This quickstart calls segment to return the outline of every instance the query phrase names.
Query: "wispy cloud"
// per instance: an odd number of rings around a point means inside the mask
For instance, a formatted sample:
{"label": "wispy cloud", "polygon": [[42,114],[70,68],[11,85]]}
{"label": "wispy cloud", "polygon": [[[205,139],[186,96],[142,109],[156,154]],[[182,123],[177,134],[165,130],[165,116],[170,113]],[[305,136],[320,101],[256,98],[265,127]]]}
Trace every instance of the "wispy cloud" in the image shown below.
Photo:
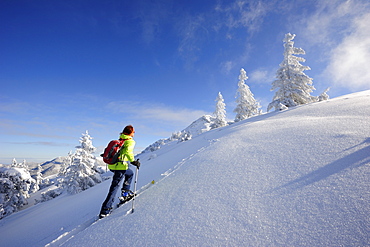
{"label": "wispy cloud", "polygon": [[[217,40],[218,44],[223,44],[223,42],[234,42],[234,37],[241,38],[237,32],[246,33],[245,38],[261,30],[261,28],[268,11],[272,9],[272,5],[267,1],[239,1],[227,1],[223,4],[219,3],[211,5],[209,9],[200,13],[192,14],[186,13],[177,18],[177,23],[176,28],[180,41],[178,47],[178,51],[180,55],[185,61],[187,65],[191,65],[203,58],[206,45]],[[234,64],[231,60],[219,63],[222,70],[226,75],[233,68]],[[245,44],[241,49],[241,53],[246,53],[250,49],[249,44]],[[219,52],[225,48],[220,46],[220,51],[215,49],[212,55]]]}
{"label": "wispy cloud", "polygon": [[201,110],[196,110],[184,108],[178,108],[162,105],[164,104],[152,103],[131,102],[118,101],[110,102],[106,107],[117,113],[123,113],[128,115],[132,118],[137,119],[145,119],[146,121],[163,122],[171,123],[175,125],[183,125],[190,124],[194,120],[207,113]]}
{"label": "wispy cloud", "polygon": [[63,143],[52,142],[48,142],[44,141],[45,142],[40,141],[38,142],[4,142],[8,144],[19,145],[28,145],[35,146],[33,145],[42,146],[63,146],[67,147],[72,145],[69,144]]}
{"label": "wispy cloud", "polygon": [[333,83],[339,86],[348,88],[354,91],[368,89],[370,88],[370,72],[369,68],[370,58],[370,14],[366,14],[356,18],[353,22],[353,32],[344,38],[343,42],[339,44],[336,48],[332,50],[329,64],[325,71],[326,74],[331,77]]}
{"label": "wispy cloud", "polygon": [[300,31],[296,34],[304,40],[307,49],[317,53],[316,59],[323,62],[323,67],[322,74],[318,76],[334,87],[336,86],[349,89],[353,91],[366,89],[370,88],[370,73],[368,66],[370,55],[370,29],[368,25],[370,22],[370,2],[361,0],[354,1],[334,0],[324,0],[318,2],[313,12],[308,16],[300,17],[300,21],[296,23],[295,29]]}
{"label": "wispy cloud", "polygon": [[249,76],[249,80],[253,83],[262,84],[271,84],[272,82],[275,78],[275,72],[277,71],[270,71],[264,68],[260,68],[260,69],[252,71]]}
{"label": "wispy cloud", "polygon": [[142,36],[144,41],[149,44],[155,40],[162,33],[161,26],[164,20],[168,20],[169,15],[172,4],[167,1],[138,1],[139,16],[137,17],[141,20],[142,32]]}
{"label": "wispy cloud", "polygon": [[69,135],[66,135],[66,129],[71,128],[67,126],[61,126],[59,122],[55,122],[46,118],[38,121],[34,121],[26,119],[22,121],[12,119],[2,118],[0,124],[0,134],[5,135],[10,135],[21,136],[22,139],[27,138],[34,138],[51,139],[55,140],[58,139],[60,140],[75,139]]}
{"label": "wispy cloud", "polygon": [[55,96],[55,101],[52,102],[40,100],[40,101],[27,102],[22,99],[15,99],[7,97],[3,97],[4,101],[0,106],[0,134],[7,135],[15,135],[25,139],[33,138],[66,140],[75,139],[76,131],[78,135],[82,131],[86,130],[87,126],[94,125],[95,121],[99,123],[104,122],[99,116],[89,117],[89,115],[95,115],[99,106],[98,102],[93,101],[93,97],[74,95],[77,97],[72,100],[67,97]]}
{"label": "wispy cloud", "polygon": [[220,68],[221,66],[221,71],[226,74],[229,74],[232,69],[234,68],[235,64],[233,61],[226,61],[222,63],[221,62]]}
{"label": "wispy cloud", "polygon": [[260,29],[262,23],[264,18],[268,11],[267,5],[262,1],[235,1],[228,5],[223,7],[219,4],[216,8],[217,11],[222,13],[226,18],[225,24],[228,28],[232,29],[242,27],[246,27],[249,33],[253,33]]}
{"label": "wispy cloud", "polygon": [[176,26],[178,31],[178,33],[180,40],[178,47],[178,52],[183,59],[186,63],[185,64],[188,68],[192,66],[199,58],[198,56],[202,49],[204,44],[204,42],[207,38],[209,32],[206,26],[205,20],[208,19],[201,14],[195,15],[191,15],[187,14],[179,20]]}
{"label": "wispy cloud", "polygon": [[301,31],[299,36],[308,41],[307,45],[324,45],[328,48],[338,45],[344,37],[351,33],[352,26],[351,24],[355,18],[368,12],[369,2],[358,0],[360,1],[327,0],[319,1],[315,7],[316,10],[312,12],[309,16],[299,17],[300,21],[297,20],[296,29]]}
{"label": "wispy cloud", "polygon": [[34,111],[35,106],[31,105],[30,103],[18,100],[15,100],[8,97],[1,97],[2,104],[1,102],[0,107],[0,114],[3,113],[13,113],[17,114],[24,113],[31,111]]}

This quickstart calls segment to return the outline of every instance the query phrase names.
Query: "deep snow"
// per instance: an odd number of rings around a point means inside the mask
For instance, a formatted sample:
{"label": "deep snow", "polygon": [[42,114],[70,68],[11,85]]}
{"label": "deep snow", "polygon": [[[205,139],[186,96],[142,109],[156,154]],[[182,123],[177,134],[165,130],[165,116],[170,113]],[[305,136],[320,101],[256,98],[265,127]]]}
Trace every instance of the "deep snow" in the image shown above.
{"label": "deep snow", "polygon": [[257,116],[226,127],[212,130],[183,143],[171,143],[154,152],[141,155],[142,167],[139,173],[139,188],[153,180],[157,182],[135,200],[135,213],[130,214],[131,203],[125,205],[106,218],[89,225],[98,212],[110,184],[109,180],[77,195],[65,196],[31,207],[0,220],[0,246],[108,246],[366,246],[370,245],[370,167],[370,90],[329,100]]}

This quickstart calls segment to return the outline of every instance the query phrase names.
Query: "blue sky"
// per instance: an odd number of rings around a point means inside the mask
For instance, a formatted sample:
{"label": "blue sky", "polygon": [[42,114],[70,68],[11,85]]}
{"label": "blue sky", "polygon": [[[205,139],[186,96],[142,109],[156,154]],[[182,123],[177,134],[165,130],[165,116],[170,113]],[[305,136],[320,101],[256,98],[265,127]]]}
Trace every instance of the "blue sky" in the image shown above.
{"label": "blue sky", "polygon": [[5,0],[0,2],[0,163],[9,164],[14,157],[18,161],[39,162],[66,155],[78,145],[81,134],[88,130],[99,153],[111,139],[115,139],[126,124],[133,124],[136,130],[137,153],[158,139],[169,137],[172,132],[179,131],[204,114],[211,114],[215,109],[215,102],[218,92],[222,92],[227,108],[228,119],[234,119],[235,97],[240,68],[244,68],[249,78],[246,82],[265,112],[275,93],[270,91],[275,74],[283,57],[283,37],[288,32],[295,34],[294,45],[306,51],[304,64],[312,68],[305,73],[312,78],[316,90],[311,95],[318,95],[328,87],[331,98],[349,93],[370,89],[370,73],[368,62],[370,55],[370,3],[366,0],[355,0],[349,1],[331,0],[309,1],[305,0],[217,1],[168,0],[108,1]]}

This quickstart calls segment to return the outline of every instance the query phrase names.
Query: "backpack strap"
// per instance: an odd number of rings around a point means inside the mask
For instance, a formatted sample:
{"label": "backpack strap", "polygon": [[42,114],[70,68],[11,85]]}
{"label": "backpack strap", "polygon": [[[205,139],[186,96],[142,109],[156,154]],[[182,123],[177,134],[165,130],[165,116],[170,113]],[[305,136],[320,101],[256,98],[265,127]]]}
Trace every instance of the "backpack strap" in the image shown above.
{"label": "backpack strap", "polygon": [[[131,139],[133,139],[131,137],[127,139],[125,139],[119,138],[119,141],[124,141],[124,142]],[[122,143],[124,144],[122,145],[119,152],[121,152],[121,151],[123,148],[125,144],[126,143]],[[118,162],[122,162],[124,161],[120,159],[120,158],[119,156]],[[123,158],[124,160],[124,157]]]}

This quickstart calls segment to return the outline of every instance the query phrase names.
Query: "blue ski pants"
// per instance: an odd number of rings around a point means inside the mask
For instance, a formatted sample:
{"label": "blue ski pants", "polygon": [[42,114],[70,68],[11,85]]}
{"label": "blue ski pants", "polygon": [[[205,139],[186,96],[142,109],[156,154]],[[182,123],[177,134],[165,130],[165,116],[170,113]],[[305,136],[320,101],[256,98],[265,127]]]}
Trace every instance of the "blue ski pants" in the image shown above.
{"label": "blue ski pants", "polygon": [[126,170],[112,170],[114,173],[111,185],[107,196],[105,200],[102,205],[100,213],[103,214],[108,214],[112,210],[115,197],[118,190],[120,186],[120,182],[124,179],[123,185],[122,186],[122,190],[129,190],[130,188],[131,182],[133,178],[133,172],[130,168]]}

